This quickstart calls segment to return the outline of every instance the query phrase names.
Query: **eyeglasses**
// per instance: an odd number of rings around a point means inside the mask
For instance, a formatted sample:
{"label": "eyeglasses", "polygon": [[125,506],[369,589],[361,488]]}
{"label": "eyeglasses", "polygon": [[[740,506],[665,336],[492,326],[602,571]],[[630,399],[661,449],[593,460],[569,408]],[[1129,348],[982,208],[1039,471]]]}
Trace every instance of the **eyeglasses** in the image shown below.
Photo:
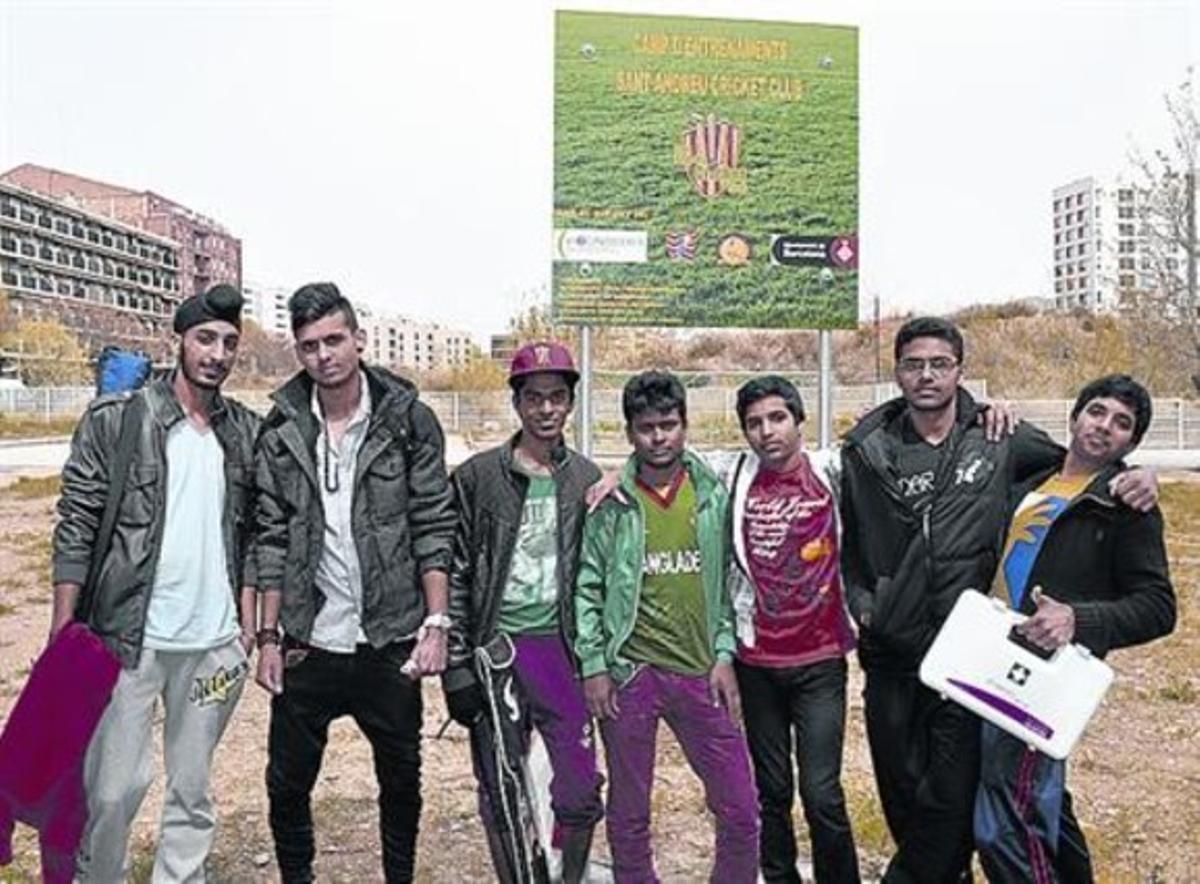
{"label": "eyeglasses", "polygon": [[905,358],[898,361],[897,369],[900,373],[908,375],[916,375],[923,374],[927,368],[934,378],[941,378],[958,366],[958,361],[949,357],[934,357],[929,359],[913,358]]}

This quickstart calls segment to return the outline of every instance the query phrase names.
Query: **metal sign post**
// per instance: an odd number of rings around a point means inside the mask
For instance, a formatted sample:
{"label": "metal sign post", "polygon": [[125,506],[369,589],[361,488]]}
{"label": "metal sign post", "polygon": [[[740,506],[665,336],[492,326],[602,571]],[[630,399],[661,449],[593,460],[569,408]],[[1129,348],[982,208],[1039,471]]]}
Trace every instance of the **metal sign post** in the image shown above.
{"label": "metal sign post", "polygon": [[819,331],[819,374],[818,389],[820,414],[819,435],[819,445],[822,450],[830,447],[833,439],[832,390],[833,381],[832,362],[832,331],[827,329]]}
{"label": "metal sign post", "polygon": [[591,458],[593,446],[592,429],[592,375],[591,326],[580,326],[579,344],[580,372],[579,394],[576,411],[577,431],[576,435],[579,451],[584,457]]}

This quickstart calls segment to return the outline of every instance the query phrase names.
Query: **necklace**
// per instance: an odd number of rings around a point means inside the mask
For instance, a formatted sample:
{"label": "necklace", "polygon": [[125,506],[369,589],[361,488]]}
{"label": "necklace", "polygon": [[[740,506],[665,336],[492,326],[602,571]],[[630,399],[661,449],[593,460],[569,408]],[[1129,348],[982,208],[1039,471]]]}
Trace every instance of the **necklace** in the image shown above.
{"label": "necklace", "polygon": [[325,491],[330,494],[336,494],[340,489],[340,480],[338,467],[333,462],[333,451],[330,441],[330,430],[327,424],[324,434],[324,450],[323,479]]}

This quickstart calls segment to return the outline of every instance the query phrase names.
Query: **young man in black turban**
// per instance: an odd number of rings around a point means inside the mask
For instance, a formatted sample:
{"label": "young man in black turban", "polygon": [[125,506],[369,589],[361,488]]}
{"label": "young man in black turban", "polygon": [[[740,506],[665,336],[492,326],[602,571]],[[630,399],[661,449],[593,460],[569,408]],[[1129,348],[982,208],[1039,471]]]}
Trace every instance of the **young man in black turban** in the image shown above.
{"label": "young man in black turban", "polygon": [[[172,374],[135,392],[100,397],[90,406],[77,427],[63,475],[54,540],[52,641],[80,610],[89,610],[88,624],[123,664],[113,695],[90,743],[85,762],[88,821],[78,861],[78,879],[108,882],[127,878],[127,845],[131,827],[153,775],[150,745],[156,703],[162,701],[166,789],[153,872],[153,880],[201,881],[216,824],[208,785],[211,759],[243,687],[254,631],[255,578],[245,542],[250,523],[252,451],[259,421],[255,414],[219,393],[233,365],[240,338],[242,295],[230,285],[219,285],[181,302],[173,321],[179,340],[178,362]],[[99,548],[98,527],[110,496],[123,426],[129,420],[134,431],[126,482],[115,492],[118,508],[111,542]]]}

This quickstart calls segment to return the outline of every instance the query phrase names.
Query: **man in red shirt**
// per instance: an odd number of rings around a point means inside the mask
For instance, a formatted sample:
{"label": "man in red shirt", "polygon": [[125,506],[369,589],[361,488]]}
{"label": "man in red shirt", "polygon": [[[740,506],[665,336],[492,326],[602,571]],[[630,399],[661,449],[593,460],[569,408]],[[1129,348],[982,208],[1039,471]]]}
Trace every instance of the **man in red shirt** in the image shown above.
{"label": "man in red shirt", "polygon": [[846,711],[847,655],[856,642],[844,600],[839,567],[839,520],[834,492],[839,461],[835,452],[802,450],[801,427],[805,417],[802,400],[794,385],[780,376],[754,378],[738,390],[736,408],[750,451],[713,459],[731,491],[733,565],[731,579],[738,640],[736,667],[747,734],[759,792],[761,819],[761,871],[765,882],[800,882],[791,813],[795,788],[792,755],[793,728],[801,802],[811,836],[814,875],[818,884],[860,881],[858,863],[840,779]]}

